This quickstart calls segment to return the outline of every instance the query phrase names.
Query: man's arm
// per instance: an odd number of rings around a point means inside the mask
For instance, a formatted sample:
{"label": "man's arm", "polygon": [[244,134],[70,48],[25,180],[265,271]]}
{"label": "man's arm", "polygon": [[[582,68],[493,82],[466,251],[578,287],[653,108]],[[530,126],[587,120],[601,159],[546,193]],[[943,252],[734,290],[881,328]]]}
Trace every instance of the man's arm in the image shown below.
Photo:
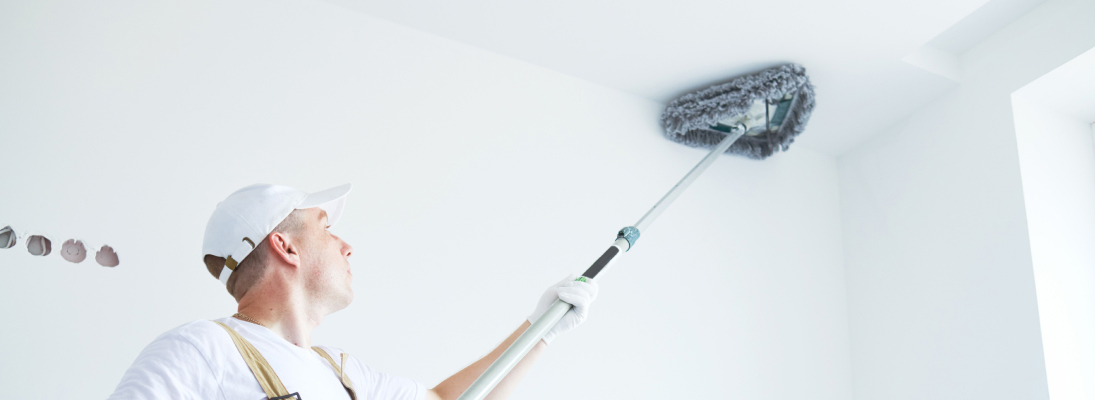
{"label": "man's arm", "polygon": [[428,392],[427,400],[455,400],[523,333],[532,325],[529,321],[536,321],[547,311],[556,300],[561,300],[573,306],[499,383],[484,399],[489,400],[501,400],[507,398],[552,340],[559,335],[574,328],[587,318],[589,306],[596,297],[598,290],[596,283],[591,281],[576,281],[577,275],[572,275],[550,287],[541,297],[536,308],[526,321],[503,342],[489,354],[440,383]]}
{"label": "man's arm", "polygon": [[[487,355],[443,381],[427,393],[427,400],[455,400],[532,324],[525,320],[506,340]],[[524,357],[499,383],[486,398],[486,400],[499,400],[507,398],[545,349],[547,346],[542,339]]]}

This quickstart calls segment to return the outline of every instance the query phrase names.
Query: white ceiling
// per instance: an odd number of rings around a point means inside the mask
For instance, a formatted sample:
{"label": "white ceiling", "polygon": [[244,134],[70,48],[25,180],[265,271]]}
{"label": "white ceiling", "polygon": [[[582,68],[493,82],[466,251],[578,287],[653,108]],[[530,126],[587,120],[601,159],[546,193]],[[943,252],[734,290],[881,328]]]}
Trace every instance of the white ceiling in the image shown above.
{"label": "white ceiling", "polygon": [[1095,71],[1095,49],[1091,49],[1015,92],[1015,94],[1043,107],[1089,123],[1095,123]]}
{"label": "white ceiling", "polygon": [[988,2],[958,23],[944,31],[929,42],[931,46],[954,55],[963,53],[1005,26],[1045,2],[1047,0],[993,0]]}
{"label": "white ceiling", "polygon": [[631,2],[604,0],[562,0],[549,2],[410,0],[396,2],[373,0],[327,0],[347,8],[661,102],[740,74],[791,61],[805,66],[818,91],[818,106],[807,131],[797,143],[836,156],[883,129],[957,84],[901,60],[981,7],[964,29],[953,30],[940,39],[944,47],[965,50],[1045,0],[841,0],[829,1],[793,0],[733,1],[690,0]]}

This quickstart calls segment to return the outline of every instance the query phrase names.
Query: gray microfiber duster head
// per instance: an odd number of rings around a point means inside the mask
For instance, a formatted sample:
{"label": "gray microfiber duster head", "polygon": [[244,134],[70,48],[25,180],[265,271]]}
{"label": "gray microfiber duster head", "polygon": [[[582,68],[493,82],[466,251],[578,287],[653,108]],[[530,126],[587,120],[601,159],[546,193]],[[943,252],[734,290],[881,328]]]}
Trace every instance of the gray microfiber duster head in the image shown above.
{"label": "gray microfiber duster head", "polygon": [[787,64],[733,79],[729,82],[684,95],[670,102],[661,117],[666,136],[671,140],[694,147],[713,148],[725,137],[731,126],[740,125],[751,117],[755,118],[758,104],[760,108],[760,119],[766,126],[749,129],[746,134],[736,141],[726,152],[745,156],[754,159],[764,159],[778,150],[785,150],[803,130],[815,105],[814,89],[805,73],[805,68],[795,64]]}

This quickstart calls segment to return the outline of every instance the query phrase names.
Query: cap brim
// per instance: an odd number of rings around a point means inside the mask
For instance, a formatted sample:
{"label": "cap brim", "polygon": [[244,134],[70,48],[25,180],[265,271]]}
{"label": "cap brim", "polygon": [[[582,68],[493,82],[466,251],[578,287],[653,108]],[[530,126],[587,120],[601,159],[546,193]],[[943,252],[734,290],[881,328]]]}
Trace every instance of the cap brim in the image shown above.
{"label": "cap brim", "polygon": [[316,207],[320,208],[326,212],[328,217],[328,225],[333,226],[337,223],[341,216],[345,206],[345,200],[347,195],[351,190],[352,184],[345,184],[333,188],[310,194],[297,205],[295,209],[304,209]]}

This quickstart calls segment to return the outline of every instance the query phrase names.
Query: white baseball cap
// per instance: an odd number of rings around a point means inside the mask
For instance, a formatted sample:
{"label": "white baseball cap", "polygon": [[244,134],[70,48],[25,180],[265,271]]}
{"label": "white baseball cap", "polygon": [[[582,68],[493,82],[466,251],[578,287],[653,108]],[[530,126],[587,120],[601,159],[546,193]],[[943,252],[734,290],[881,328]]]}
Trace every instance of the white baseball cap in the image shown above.
{"label": "white baseball cap", "polygon": [[218,204],[207,224],[203,244],[203,254],[225,258],[225,264],[220,273],[219,280],[226,285],[231,274],[235,269],[266,236],[294,210],[317,207],[322,209],[327,213],[329,226],[333,226],[339,220],[345,205],[345,200],[352,187],[349,183],[311,194],[291,187],[266,184],[257,184],[240,189]]}

